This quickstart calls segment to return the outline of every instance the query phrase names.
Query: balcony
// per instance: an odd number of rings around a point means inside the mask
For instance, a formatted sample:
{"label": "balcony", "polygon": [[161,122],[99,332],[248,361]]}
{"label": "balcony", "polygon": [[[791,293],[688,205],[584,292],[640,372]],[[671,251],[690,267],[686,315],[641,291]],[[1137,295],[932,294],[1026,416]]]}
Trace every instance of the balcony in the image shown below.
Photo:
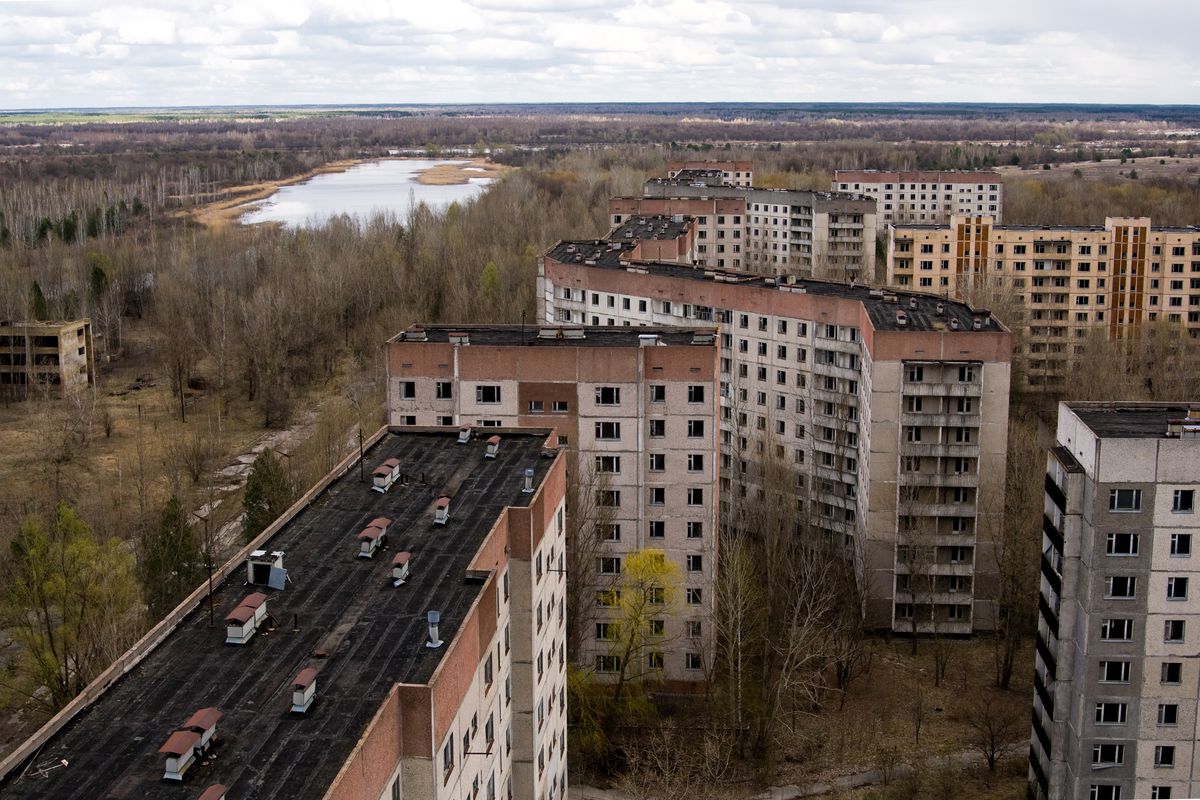
{"label": "balcony", "polygon": [[1048,717],[1053,718],[1054,706],[1054,701],[1047,688],[1043,682],[1041,676],[1035,671],[1034,680],[1034,684],[1036,695],[1042,701],[1042,706]]}
{"label": "balcony", "polygon": [[902,472],[899,476],[899,482],[901,486],[912,487],[974,487],[978,485],[979,477],[977,473],[935,473],[913,472]]}
{"label": "balcony", "polygon": [[1057,613],[1052,608],[1048,599],[1043,595],[1039,593],[1039,610],[1043,619],[1045,620],[1051,631],[1057,636],[1059,628],[1059,622]]}
{"label": "balcony", "polygon": [[979,382],[934,382],[906,382],[903,387],[903,395],[908,396],[925,396],[976,397],[981,394],[981,387]]}
{"label": "balcony", "polygon": [[901,513],[910,516],[943,517],[953,517],[972,516],[975,511],[974,503],[963,503],[910,503],[902,504]]}
{"label": "balcony", "polygon": [[1043,514],[1043,532],[1054,546],[1057,552],[1061,554],[1064,548],[1064,541],[1062,533],[1054,524],[1048,515]]}
{"label": "balcony", "polygon": [[921,456],[954,457],[958,456],[967,457],[977,457],[979,453],[979,445],[974,443],[943,443],[903,442],[901,450],[902,455]]}
{"label": "balcony", "polygon": [[1034,746],[1030,744],[1029,760],[1030,766],[1041,790],[1042,796],[1048,795],[1049,787],[1047,776]]}
{"label": "balcony", "polygon": [[1061,577],[1054,569],[1044,553],[1041,558],[1041,573],[1045,577],[1056,594],[1061,597]]}
{"label": "balcony", "polygon": [[1032,713],[1032,725],[1035,735],[1047,756],[1050,756],[1052,752],[1050,738],[1043,726],[1039,713],[1035,709]]}
{"label": "balcony", "polygon": [[981,415],[972,413],[943,413],[902,412],[901,423],[907,426],[938,427],[968,427],[979,428],[981,424]]}
{"label": "balcony", "polygon": [[1037,652],[1041,657],[1052,680],[1057,680],[1056,669],[1056,660],[1040,630],[1035,638],[1035,645]]}
{"label": "balcony", "polygon": [[1051,475],[1047,474],[1044,483],[1045,491],[1055,505],[1061,512],[1065,513],[1066,509],[1066,499],[1065,494],[1061,488],[1056,484]]}

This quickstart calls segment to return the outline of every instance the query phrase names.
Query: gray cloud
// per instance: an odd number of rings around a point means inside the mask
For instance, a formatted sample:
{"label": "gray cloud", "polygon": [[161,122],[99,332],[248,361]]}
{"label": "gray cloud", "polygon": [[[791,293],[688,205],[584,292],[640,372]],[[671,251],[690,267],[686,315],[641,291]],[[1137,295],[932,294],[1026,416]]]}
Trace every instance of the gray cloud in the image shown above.
{"label": "gray cloud", "polygon": [[1127,3],[1111,0],[1011,0],[1001,5],[945,0],[330,0],[159,0],[15,2],[0,0],[0,108],[136,105],[558,101],[793,101],[1200,102],[1196,57],[1189,38],[1200,20],[1200,4],[1170,0],[1143,0],[1133,21]]}

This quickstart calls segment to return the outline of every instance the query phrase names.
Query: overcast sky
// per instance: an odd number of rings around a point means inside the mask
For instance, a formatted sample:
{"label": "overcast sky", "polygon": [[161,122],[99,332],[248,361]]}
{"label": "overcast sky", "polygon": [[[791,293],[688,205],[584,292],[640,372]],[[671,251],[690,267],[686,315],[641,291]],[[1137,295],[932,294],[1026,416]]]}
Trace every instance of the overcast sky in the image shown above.
{"label": "overcast sky", "polygon": [[1200,19],[1200,0],[1009,0],[985,3],[978,0],[553,0],[161,0],[144,2],[0,0],[0,108],[235,104],[596,101],[930,101],[1200,103],[1200,57],[1194,40]]}

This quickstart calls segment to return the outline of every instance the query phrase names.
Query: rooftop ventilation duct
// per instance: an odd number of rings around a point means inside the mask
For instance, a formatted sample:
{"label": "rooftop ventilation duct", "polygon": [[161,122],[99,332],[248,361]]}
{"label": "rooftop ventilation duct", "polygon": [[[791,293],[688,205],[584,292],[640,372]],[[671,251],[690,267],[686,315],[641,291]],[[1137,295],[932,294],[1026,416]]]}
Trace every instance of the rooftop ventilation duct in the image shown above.
{"label": "rooftop ventilation duct", "polygon": [[435,504],[433,524],[443,526],[447,524],[449,517],[450,496],[442,495],[437,500]]}
{"label": "rooftop ventilation duct", "polygon": [[392,564],[393,587],[398,587],[404,584],[407,580],[410,574],[411,553],[407,551],[403,551],[398,553],[393,557]]}
{"label": "rooftop ventilation duct", "polygon": [[938,315],[944,315],[944,305],[942,302],[938,302],[935,307],[936,313]]}
{"label": "rooftop ventilation duct", "polygon": [[468,426],[460,427],[457,442],[459,444],[469,443],[471,436],[472,429]]}
{"label": "rooftop ventilation duct", "polygon": [[984,326],[984,322],[982,318],[976,317],[973,322],[973,330],[981,330]]}
{"label": "rooftop ventilation duct", "polygon": [[386,460],[373,470],[373,490],[382,493],[386,493],[400,476],[400,463],[398,459],[391,458]]}
{"label": "rooftop ventilation duct", "polygon": [[182,730],[188,730],[200,734],[200,740],[196,746],[197,753],[205,754],[216,737],[217,725],[224,714],[215,707],[207,707],[199,710],[192,715],[182,727]]}
{"label": "rooftop ventilation duct", "polygon": [[898,311],[896,314],[896,325],[902,327],[907,326],[908,322],[908,318],[906,314],[902,311]]}
{"label": "rooftop ventilation duct", "polygon": [[386,545],[387,532],[392,520],[380,517],[371,521],[357,536],[360,546],[357,554],[358,558],[373,558],[379,548]]}
{"label": "rooftop ventilation duct", "polygon": [[949,323],[950,329],[956,331],[960,328],[960,324],[957,318],[951,318]]}
{"label": "rooftop ventilation duct", "polygon": [[909,297],[909,309],[916,309],[918,304],[917,298],[913,297]]}
{"label": "rooftop ventilation duct", "polygon": [[486,459],[494,459],[497,455],[501,440],[500,435],[493,435],[488,439],[484,457]]}
{"label": "rooftop ventilation duct", "polygon": [[439,636],[438,629],[440,621],[440,612],[435,610],[431,610],[427,612],[428,635],[428,640],[425,647],[432,649],[436,649],[441,647],[443,643]]}
{"label": "rooftop ventilation duct", "polygon": [[534,492],[534,471],[531,467],[524,470],[524,478],[522,491],[523,493],[530,494]]}
{"label": "rooftop ventilation duct", "polygon": [[315,699],[318,671],[314,668],[309,667],[300,671],[292,683],[292,700],[291,713],[306,714]]}
{"label": "rooftop ventilation duct", "polygon": [[166,760],[163,780],[182,781],[187,769],[195,762],[196,754],[196,747],[200,740],[200,735],[192,731],[176,730],[157,751],[166,756]]}

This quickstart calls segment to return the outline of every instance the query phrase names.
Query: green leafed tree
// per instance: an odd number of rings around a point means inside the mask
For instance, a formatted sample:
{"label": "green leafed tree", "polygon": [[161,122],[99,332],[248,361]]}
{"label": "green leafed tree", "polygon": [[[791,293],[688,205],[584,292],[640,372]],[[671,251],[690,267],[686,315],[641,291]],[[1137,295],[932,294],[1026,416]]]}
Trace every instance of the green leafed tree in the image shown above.
{"label": "green leafed tree", "polygon": [[499,299],[500,283],[499,269],[494,261],[489,261],[482,269],[479,280],[479,292],[483,310],[488,311],[495,309]]}
{"label": "green leafed tree", "polygon": [[139,571],[149,615],[152,622],[161,619],[202,582],[206,574],[206,559],[200,538],[188,523],[186,514],[177,496],[171,495],[163,509],[158,526],[143,535]]}
{"label": "green leafed tree", "polygon": [[41,288],[38,282],[34,281],[31,286],[30,291],[30,314],[34,320],[45,320],[49,319],[49,310],[47,301]]}
{"label": "green leafed tree", "polygon": [[254,460],[249,474],[243,499],[245,515],[243,527],[245,541],[250,541],[264,530],[290,506],[294,499],[294,489],[282,463],[270,450],[265,450]]}
{"label": "green leafed tree", "polygon": [[0,598],[4,627],[20,648],[14,667],[17,687],[52,712],[65,705],[132,643],[140,631],[139,596],[133,554],[116,538],[100,539],[70,506],[60,502],[50,520],[34,514],[26,518],[10,545]]}

